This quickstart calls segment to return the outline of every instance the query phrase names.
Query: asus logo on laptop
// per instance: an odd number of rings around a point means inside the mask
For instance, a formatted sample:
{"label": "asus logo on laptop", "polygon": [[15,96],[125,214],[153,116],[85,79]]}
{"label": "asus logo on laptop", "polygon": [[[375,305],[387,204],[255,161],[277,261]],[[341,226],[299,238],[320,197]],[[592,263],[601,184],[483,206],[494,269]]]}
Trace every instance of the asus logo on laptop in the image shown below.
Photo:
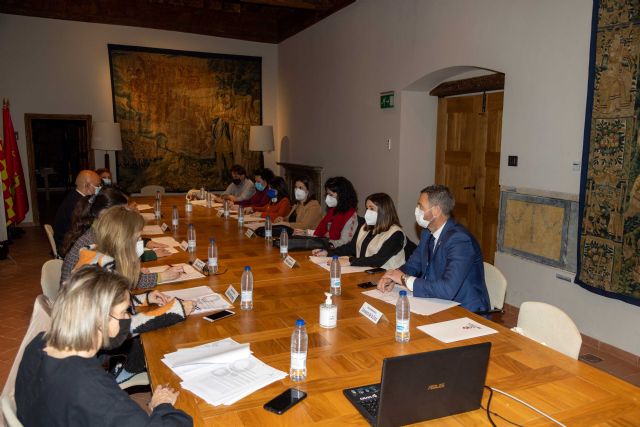
{"label": "asus logo on laptop", "polygon": [[445,387],[445,383],[441,383],[437,384],[434,384],[428,385],[427,390],[430,391],[444,388]]}

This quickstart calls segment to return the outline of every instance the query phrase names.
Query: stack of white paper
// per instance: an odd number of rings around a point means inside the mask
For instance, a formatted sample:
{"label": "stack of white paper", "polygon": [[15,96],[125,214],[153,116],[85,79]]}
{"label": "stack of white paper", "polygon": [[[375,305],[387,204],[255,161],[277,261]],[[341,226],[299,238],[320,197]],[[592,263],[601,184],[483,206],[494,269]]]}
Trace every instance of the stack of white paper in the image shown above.
{"label": "stack of white paper", "polygon": [[151,239],[152,241],[163,244],[167,245],[169,247],[174,247],[181,246],[179,245],[181,244],[172,237],[167,236],[163,237],[155,237]]}
{"label": "stack of white paper", "polygon": [[167,270],[172,267],[182,266],[183,270],[180,274],[176,279],[159,282],[163,284],[176,282],[197,279],[206,277],[199,272],[189,264],[180,263],[178,264],[168,265],[164,265],[148,268],[149,273],[161,273]]}
{"label": "stack of white paper", "polygon": [[152,209],[152,206],[148,204],[137,204],[136,207],[138,210],[139,211]]}
{"label": "stack of white paper", "polygon": [[146,222],[147,221],[152,221],[156,219],[154,213],[144,213],[144,212],[140,214]]}
{"label": "stack of white paper", "polygon": [[379,290],[375,289],[363,292],[362,293],[367,296],[395,305],[398,299],[400,290],[406,290],[409,299],[411,312],[420,315],[431,315],[455,306],[460,304],[457,302],[435,298],[426,298],[414,297],[412,292],[405,288],[400,286],[395,286],[393,290],[388,292],[380,292]]}
{"label": "stack of white paper", "polygon": [[222,309],[233,308],[233,306],[224,299],[221,295],[214,292],[207,286],[198,286],[198,287],[162,292],[166,295],[184,300],[190,300],[195,302],[197,307],[191,314],[198,314],[213,311],[224,310]]}
{"label": "stack of white paper", "polygon": [[159,235],[164,234],[160,226],[156,225],[145,225],[141,233],[143,235]]}
{"label": "stack of white paper", "polygon": [[467,317],[416,327],[420,330],[443,342],[448,343],[498,333],[498,331],[483,325]]}
{"label": "stack of white paper", "polygon": [[215,406],[223,404],[230,405],[252,393],[266,386],[287,376],[285,372],[273,368],[251,355],[249,344],[241,344],[228,338],[222,340],[187,349],[182,349],[172,353],[166,354],[162,361],[174,371],[182,379],[181,386],[197,395],[208,403]]}
{"label": "stack of white paper", "polygon": [[[310,261],[328,271],[330,271],[330,264],[329,264],[332,259],[331,257],[327,257],[309,256]],[[345,274],[362,272],[372,268],[367,266],[363,267],[351,266],[341,266],[341,274]]]}

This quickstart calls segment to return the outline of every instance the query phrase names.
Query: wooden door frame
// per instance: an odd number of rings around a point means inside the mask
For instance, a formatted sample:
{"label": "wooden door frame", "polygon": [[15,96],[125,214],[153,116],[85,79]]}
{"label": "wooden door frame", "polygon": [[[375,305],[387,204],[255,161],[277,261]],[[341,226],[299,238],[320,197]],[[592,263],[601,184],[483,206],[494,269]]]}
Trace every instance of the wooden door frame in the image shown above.
{"label": "wooden door frame", "polygon": [[[32,121],[40,119],[59,120],[66,120],[85,121],[87,128],[87,134],[88,142],[90,145],[92,128],[92,115],[68,114],[47,114],[25,113],[24,117],[28,162],[31,200],[33,223],[40,226],[37,185],[35,170],[35,162],[32,129]],[[94,156],[89,155],[89,164],[92,169],[96,166]],[[89,154],[91,150],[89,144]]]}

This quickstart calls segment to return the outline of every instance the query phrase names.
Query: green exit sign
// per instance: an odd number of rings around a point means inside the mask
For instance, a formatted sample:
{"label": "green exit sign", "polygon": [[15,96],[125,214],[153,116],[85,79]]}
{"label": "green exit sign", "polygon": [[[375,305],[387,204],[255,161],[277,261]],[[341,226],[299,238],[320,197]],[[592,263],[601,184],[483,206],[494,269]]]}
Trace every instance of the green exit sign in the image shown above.
{"label": "green exit sign", "polygon": [[386,92],[380,93],[380,108],[382,109],[393,108],[394,106],[394,92],[392,91],[388,91],[390,92]]}

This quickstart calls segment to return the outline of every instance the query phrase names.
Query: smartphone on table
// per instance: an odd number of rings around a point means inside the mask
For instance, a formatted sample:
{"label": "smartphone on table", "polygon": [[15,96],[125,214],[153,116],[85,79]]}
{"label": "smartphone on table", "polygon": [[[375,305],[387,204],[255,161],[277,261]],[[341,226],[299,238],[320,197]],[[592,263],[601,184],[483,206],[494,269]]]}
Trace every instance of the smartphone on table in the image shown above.
{"label": "smartphone on table", "polygon": [[264,409],[273,412],[277,414],[282,414],[295,405],[307,397],[307,394],[303,391],[294,388],[290,388],[284,392],[274,398],[268,402],[264,404]]}
{"label": "smartphone on table", "polygon": [[387,271],[386,270],[386,269],[380,267],[376,268],[372,268],[364,271],[369,274],[373,274],[383,272]]}
{"label": "smartphone on table", "polygon": [[364,282],[357,285],[357,286],[361,288],[366,289],[377,287],[377,286],[375,283],[371,282]]}
{"label": "smartphone on table", "polygon": [[203,320],[204,319],[210,322],[214,322],[225,318],[231,316],[235,314],[236,313],[230,310],[223,310],[203,317]]}

